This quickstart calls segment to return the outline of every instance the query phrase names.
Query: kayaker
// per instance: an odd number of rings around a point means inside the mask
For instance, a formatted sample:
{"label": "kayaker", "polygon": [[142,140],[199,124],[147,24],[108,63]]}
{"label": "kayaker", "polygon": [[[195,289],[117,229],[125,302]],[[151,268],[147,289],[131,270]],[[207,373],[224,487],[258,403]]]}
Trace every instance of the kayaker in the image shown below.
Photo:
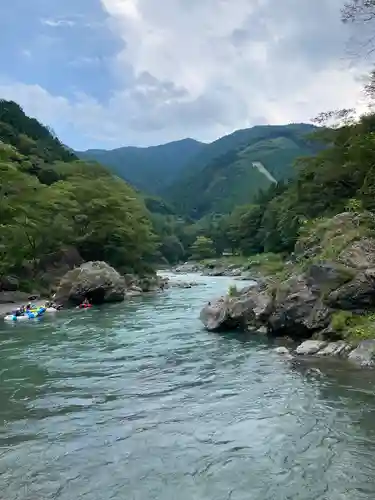
{"label": "kayaker", "polygon": [[79,308],[87,308],[91,307],[91,303],[90,302],[86,297],[83,302],[79,305]]}

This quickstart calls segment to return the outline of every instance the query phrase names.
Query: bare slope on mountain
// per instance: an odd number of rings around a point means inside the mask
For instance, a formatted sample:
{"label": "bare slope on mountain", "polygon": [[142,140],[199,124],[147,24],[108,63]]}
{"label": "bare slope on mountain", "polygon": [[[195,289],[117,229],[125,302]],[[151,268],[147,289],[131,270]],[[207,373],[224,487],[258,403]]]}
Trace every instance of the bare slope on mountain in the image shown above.
{"label": "bare slope on mountain", "polygon": [[[302,124],[293,124],[282,126],[260,126],[249,129],[237,131],[205,147],[193,160],[179,180],[165,190],[164,196],[181,213],[198,219],[208,213],[225,213],[231,210],[237,205],[250,203],[261,189],[267,189],[272,182],[271,176],[277,181],[288,179],[294,175],[293,163],[298,157],[312,155],[320,148],[306,136],[316,129],[312,125]],[[255,166],[259,161],[270,175],[267,175]]]}

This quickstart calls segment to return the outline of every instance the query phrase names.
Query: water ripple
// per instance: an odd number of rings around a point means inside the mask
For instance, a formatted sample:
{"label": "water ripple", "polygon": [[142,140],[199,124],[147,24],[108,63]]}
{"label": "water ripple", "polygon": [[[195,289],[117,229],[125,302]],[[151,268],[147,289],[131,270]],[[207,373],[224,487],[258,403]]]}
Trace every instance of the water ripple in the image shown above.
{"label": "water ripple", "polygon": [[372,480],[375,472],[375,408],[374,373],[353,371],[344,365],[322,360],[311,363],[288,363],[276,356],[267,344],[254,337],[234,334],[218,335],[204,332],[197,318],[200,306],[214,295],[226,291],[230,280],[223,278],[198,278],[202,285],[185,291],[176,289],[159,295],[101,309],[64,313],[36,324],[4,326],[0,333],[0,489],[7,500],[59,499],[118,500],[176,500],[369,500],[375,498],[375,486]]}

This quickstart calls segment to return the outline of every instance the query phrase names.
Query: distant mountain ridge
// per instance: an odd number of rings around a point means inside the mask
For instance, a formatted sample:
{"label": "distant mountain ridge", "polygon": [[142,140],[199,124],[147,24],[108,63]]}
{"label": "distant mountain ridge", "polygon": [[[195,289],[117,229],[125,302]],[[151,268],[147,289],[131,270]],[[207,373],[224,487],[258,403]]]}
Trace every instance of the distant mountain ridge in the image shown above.
{"label": "distant mountain ridge", "polygon": [[291,178],[295,176],[294,163],[298,157],[313,155],[322,147],[308,136],[318,129],[314,125],[306,124],[275,125],[257,126],[250,129],[239,130],[212,143],[202,150],[193,159],[178,180],[168,187],[160,194],[180,213],[193,218],[198,219],[209,213],[227,213],[238,205],[251,203],[260,190],[267,189],[273,183]]}
{"label": "distant mountain ridge", "polygon": [[157,195],[167,186],[176,180],[180,173],[192,158],[207,145],[192,139],[188,138],[161,145],[146,147],[135,147],[131,146],[118,148],[111,150],[92,149],[85,151],[76,151],[77,156],[86,160],[95,160],[109,168],[120,177],[124,179],[137,188],[150,194]]}
{"label": "distant mountain ridge", "polygon": [[314,155],[319,147],[306,137],[315,130],[315,125],[299,124],[257,126],[236,131],[208,144],[191,139],[185,139],[158,146],[144,148],[132,147],[125,147],[112,150],[91,150],[75,153],[82,159],[95,160],[108,167],[137,188],[149,194],[163,197],[166,201],[175,207],[180,214],[196,218],[211,212],[226,212],[238,204],[251,202],[260,189],[266,189],[273,182],[287,179],[294,176],[293,164],[297,157]]}

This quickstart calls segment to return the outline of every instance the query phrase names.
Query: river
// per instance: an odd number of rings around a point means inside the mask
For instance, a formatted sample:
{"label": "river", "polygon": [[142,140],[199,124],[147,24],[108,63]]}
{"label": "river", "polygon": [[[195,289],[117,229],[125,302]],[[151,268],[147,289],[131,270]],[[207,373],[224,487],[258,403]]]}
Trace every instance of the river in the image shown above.
{"label": "river", "polygon": [[325,362],[322,366],[284,361],[261,339],[234,333],[222,335],[205,332],[197,318],[202,304],[227,289],[231,279],[186,277],[200,280],[200,286],[185,290],[173,289],[153,297],[133,299],[127,303],[82,311],[64,312],[36,323],[1,325],[0,330],[0,497],[7,500],[315,500],[358,500],[375,498],[375,373],[368,371],[352,371],[344,364]]}

